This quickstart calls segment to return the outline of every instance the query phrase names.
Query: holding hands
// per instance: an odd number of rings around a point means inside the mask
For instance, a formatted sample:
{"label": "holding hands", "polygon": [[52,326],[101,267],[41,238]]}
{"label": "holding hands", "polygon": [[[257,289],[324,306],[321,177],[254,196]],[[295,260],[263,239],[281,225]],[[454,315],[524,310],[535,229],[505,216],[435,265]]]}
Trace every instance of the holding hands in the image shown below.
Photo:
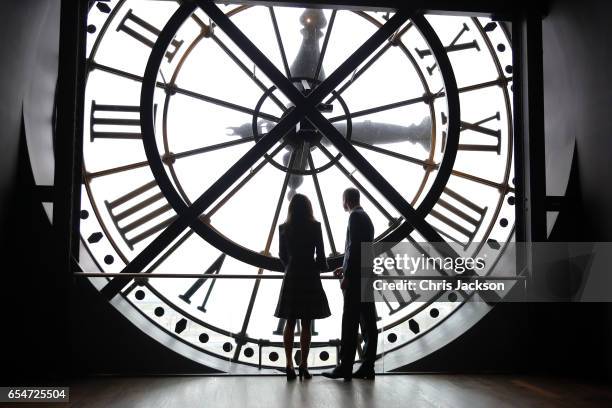
{"label": "holding hands", "polygon": [[342,267],[340,267],[334,270],[334,276],[335,276],[341,279],[340,284],[340,286],[342,290],[346,289],[347,285],[347,280],[345,276],[344,278],[344,272]]}

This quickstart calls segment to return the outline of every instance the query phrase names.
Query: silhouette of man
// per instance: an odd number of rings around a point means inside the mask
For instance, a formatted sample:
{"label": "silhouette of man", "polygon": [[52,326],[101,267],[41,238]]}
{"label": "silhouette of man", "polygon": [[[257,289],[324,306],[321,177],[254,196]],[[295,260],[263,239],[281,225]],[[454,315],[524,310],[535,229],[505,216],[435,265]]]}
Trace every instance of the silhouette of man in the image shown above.
{"label": "silhouette of man", "polygon": [[[349,188],[343,192],[343,204],[345,211],[350,212],[345,245],[344,265],[333,272],[341,279],[341,287],[344,297],[340,358],[340,364],[331,371],[322,374],[329,378],[343,378],[347,381],[353,377],[357,378],[374,379],[374,363],[376,356],[378,334],[376,324],[377,315],[375,305],[372,301],[368,302],[362,302],[361,280],[361,243],[366,242],[372,242],[374,237],[374,229],[370,218],[360,205],[360,194],[358,190],[353,188]],[[363,360],[359,369],[353,374],[352,370],[357,346],[357,336],[359,324],[365,341],[363,353]]]}

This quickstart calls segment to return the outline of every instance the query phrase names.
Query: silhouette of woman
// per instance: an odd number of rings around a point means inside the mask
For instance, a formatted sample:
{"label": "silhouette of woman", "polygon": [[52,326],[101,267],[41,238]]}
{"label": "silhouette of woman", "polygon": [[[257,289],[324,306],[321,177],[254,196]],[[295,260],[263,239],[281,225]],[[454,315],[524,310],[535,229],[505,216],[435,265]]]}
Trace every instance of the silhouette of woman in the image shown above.
{"label": "silhouette of woman", "polygon": [[286,319],[283,337],[287,364],[286,369],[287,379],[291,380],[296,378],[291,355],[293,346],[295,324],[297,319],[301,319],[300,351],[301,361],[298,370],[300,378],[312,378],[307,369],[307,361],[311,337],[311,323],[313,319],[325,318],[331,315],[327,299],[321,283],[320,272],[328,270],[323,243],[321,224],[314,219],[311,203],[307,197],[301,194],[295,194],[289,204],[286,222],[279,226],[279,255],[285,269],[285,275],[283,280],[275,313],[276,317]]}

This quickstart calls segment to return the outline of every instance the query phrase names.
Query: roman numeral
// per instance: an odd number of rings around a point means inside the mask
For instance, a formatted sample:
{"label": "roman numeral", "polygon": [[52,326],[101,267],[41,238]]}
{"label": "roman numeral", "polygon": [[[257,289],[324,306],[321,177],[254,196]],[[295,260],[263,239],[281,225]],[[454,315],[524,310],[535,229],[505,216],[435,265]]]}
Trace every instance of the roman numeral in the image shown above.
{"label": "roman numeral", "polygon": [[[452,214],[452,218],[436,210],[435,207],[431,210],[430,215],[447,227],[445,229],[434,227],[438,232],[452,241],[461,244],[466,251],[472,242],[478,230],[487,211],[487,207],[482,208],[449,188],[447,186],[436,204]],[[465,210],[470,210],[476,213],[476,217],[468,214]]]}
{"label": "roman numeral", "polygon": [[[494,144],[480,143],[459,143],[457,149],[466,151],[495,152],[499,155],[501,154],[501,129],[494,129],[483,125],[493,120],[500,121],[500,113],[499,111],[494,114],[479,121],[475,122],[460,121],[460,131],[463,132],[467,130],[476,132],[489,138],[494,138]],[[446,143],[446,132],[442,132],[442,151],[444,151]],[[442,112],[442,123],[446,125],[447,118]]]}
{"label": "roman numeral", "polygon": [[[410,298],[409,300],[405,299],[402,294],[399,290],[395,290],[391,291],[379,291],[379,293],[389,310],[389,316],[401,310],[412,302],[420,297],[416,292],[409,290],[407,292]],[[398,280],[401,280],[406,275],[404,271],[400,269],[393,267],[394,271],[393,276],[398,276]],[[385,252],[388,257],[393,258],[396,256],[391,250]],[[384,276],[390,275],[389,271],[385,268],[382,274]],[[394,306],[391,302],[397,303],[399,306]],[[390,295],[388,298],[384,293],[389,293]]]}
{"label": "roman numeral", "polygon": [[[190,287],[187,290],[184,294],[179,295],[179,298],[186,302],[186,303],[191,304],[191,299],[194,294],[204,285],[211,275],[219,274],[222,266],[225,259],[226,254],[221,254],[211,265],[204,273],[202,278],[198,278],[194,284]],[[210,279],[210,284],[207,291],[205,296],[201,305],[196,308],[202,312],[206,312],[206,305],[212,292],[216,279],[212,278],[214,279]]]}
{"label": "roman numeral", "polygon": [[[160,220],[163,214],[172,209],[170,205],[165,199],[161,191],[147,198],[142,198],[147,192],[157,187],[156,181],[151,181],[125,194],[110,202],[106,200],[104,202],[114,224],[120,235],[131,250],[133,250],[133,246],[165,228],[178,217],[176,214],[166,219]],[[133,234],[134,230],[153,220],[157,222],[146,230],[137,234]],[[119,224],[127,218],[139,212],[140,217],[122,226]],[[119,211],[118,207],[123,207],[124,204],[130,205]],[[162,205],[156,208],[153,208],[157,203]]]}
{"label": "roman numeral", "polygon": [[[475,49],[480,52],[480,48],[476,40],[473,40],[469,42],[465,42],[459,43],[458,42],[464,34],[470,30],[469,26],[464,22],[463,25],[459,32],[450,44],[444,47],[447,53],[461,51],[471,49]],[[422,49],[415,48],[417,55],[422,59],[433,54],[430,49]],[[433,75],[433,72],[437,66],[437,63],[435,63],[431,66],[426,68],[429,74],[429,75]]]}
{"label": "roman numeral", "polygon": [[[140,116],[140,107],[132,105],[117,105],[99,104],[92,100],[90,118],[90,141],[92,142],[98,139],[109,139],[138,140],[142,139]],[[154,105],[154,117],[158,106]]]}
{"label": "roman numeral", "polygon": [[[151,24],[134,14],[131,8],[126,14],[117,27],[116,31],[123,31],[132,37],[152,49],[155,43],[155,42],[161,31]],[[171,47],[175,47],[173,51],[168,50],[165,55],[165,56],[170,63],[183,43],[182,40],[173,39],[171,43]],[[150,37],[156,37],[153,39]]]}
{"label": "roman numeral", "polygon": [[493,115],[473,123],[461,121],[461,131],[469,130],[474,131],[486,136],[495,138],[495,144],[467,144],[459,143],[458,148],[459,150],[478,151],[495,152],[500,156],[501,148],[501,129],[496,130],[482,125],[495,119],[499,122],[500,118],[500,112],[498,111]]}
{"label": "roman numeral", "polygon": [[111,105],[97,104],[94,99],[91,106],[90,125],[90,141],[92,142],[96,139],[122,139],[126,140],[142,138],[140,123],[139,106],[123,105]]}

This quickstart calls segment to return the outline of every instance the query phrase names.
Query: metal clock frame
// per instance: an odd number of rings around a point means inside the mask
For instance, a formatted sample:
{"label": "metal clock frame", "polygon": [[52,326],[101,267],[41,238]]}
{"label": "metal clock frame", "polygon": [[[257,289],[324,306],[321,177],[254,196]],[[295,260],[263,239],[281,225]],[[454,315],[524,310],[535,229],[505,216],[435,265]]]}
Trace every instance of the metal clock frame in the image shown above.
{"label": "metal clock frame", "polygon": [[[393,197],[395,202],[400,204],[403,214],[406,219],[417,220],[417,215],[424,214],[421,219],[422,222],[425,216],[433,206],[441,193],[451,173],[458,142],[459,128],[459,111],[458,92],[451,67],[443,47],[435,34],[427,22],[422,15],[412,15],[411,18],[425,36],[427,32],[429,36],[433,36],[433,41],[427,38],[430,46],[436,58],[445,79],[445,86],[447,91],[449,118],[449,131],[446,151],[453,152],[449,155],[445,154],[439,174],[430,191],[421,205],[415,210],[407,203],[397,199],[399,195],[393,189],[390,185],[383,185],[383,189]],[[159,177],[159,168],[165,174],[162,161],[156,148],[154,150],[151,144],[151,140],[155,143],[154,135],[152,136],[154,126],[153,121],[152,101],[154,90],[157,85],[156,80],[157,70],[168,45],[172,39],[173,35],[183,22],[191,13],[195,9],[195,5],[185,3],[177,11],[168,23],[160,35],[151,53],[147,67],[143,83],[143,91],[141,97],[141,112],[143,128],[143,139],[149,161],[153,163],[152,167],[159,167],[156,172],[154,169],[155,178],[161,187],[164,183],[169,183],[170,188],[174,188],[167,178]],[[195,221],[187,222],[184,219],[181,223],[177,223],[177,228],[191,226],[195,223],[201,226],[196,228],[199,234],[212,243],[224,252],[232,255],[232,252],[225,249],[229,242],[224,242],[225,238],[213,230],[206,231],[207,225],[199,222],[195,217]],[[305,112],[314,116],[313,122],[321,126],[321,130],[325,133],[325,129],[333,136],[329,139],[334,139],[338,140],[338,135],[331,130],[321,120],[312,109],[312,106],[299,106],[300,99],[301,95],[292,95],[297,100],[295,111],[298,111],[292,115],[294,119],[298,117]],[[236,28],[226,16],[211,3],[198,1],[206,11],[212,11],[211,16],[220,27],[224,26],[232,33]],[[166,196],[178,214],[185,213],[191,215],[192,220],[194,212],[192,208],[186,206],[176,198]],[[405,221],[402,228],[398,228],[385,238],[391,240],[398,236],[400,230],[404,238],[412,228],[408,227],[408,222]],[[249,259],[248,264],[252,259],[262,263],[256,265],[262,267],[275,266],[268,260],[264,263],[257,253],[249,254],[247,252],[247,257],[242,260]],[[270,68],[270,63],[260,57],[264,57],[255,53],[249,57],[254,57],[254,60],[262,60],[259,62],[268,67],[261,70],[267,74],[272,72],[271,78],[279,79],[277,74],[272,71],[266,72],[265,70]],[[263,151],[265,146],[271,146],[272,137],[267,142],[253,148],[251,156],[255,156],[259,153]],[[364,175],[368,172],[368,176],[374,179],[385,179],[373,169],[364,166],[365,170]],[[344,154],[350,159],[360,162],[359,157],[355,156],[355,152],[351,152],[350,148],[345,145],[343,147],[348,154]],[[442,240],[438,235],[431,232],[425,226],[423,234],[438,239]],[[111,291],[108,286],[101,291],[111,298],[113,293],[116,294],[115,289]],[[291,94],[292,92],[288,87],[287,83],[282,84],[284,78],[280,78],[280,83],[284,90]],[[449,86],[444,75],[446,69],[450,73],[452,80]],[[241,166],[234,166],[230,171],[234,170],[236,172],[241,168],[245,168],[244,164]],[[134,271],[134,267],[124,269],[124,272]],[[438,191],[438,196],[434,195],[432,191]],[[443,172],[442,169],[450,169],[451,171]],[[236,174],[233,172],[232,177],[236,179]],[[417,225],[423,226],[421,222],[416,222]],[[400,27],[402,22],[399,22],[396,28]],[[337,263],[338,258],[331,261]],[[390,28],[386,31],[394,32]],[[165,193],[168,189],[162,188]],[[440,59],[437,54],[442,54]],[[234,32],[234,36],[240,34]],[[370,54],[368,54],[363,58],[367,58]],[[370,169],[375,172],[369,173]],[[386,41],[386,37],[381,40]],[[327,87],[333,89],[331,85]],[[440,179],[440,174],[444,175]],[[397,13],[401,15],[402,11]],[[159,60],[158,64],[155,60]],[[359,66],[358,62],[355,66]],[[151,109],[147,109],[150,105]],[[452,160],[448,158],[452,156]],[[379,184],[372,183],[377,186]],[[454,111],[456,115],[452,114]],[[149,143],[147,146],[147,139]]]}

